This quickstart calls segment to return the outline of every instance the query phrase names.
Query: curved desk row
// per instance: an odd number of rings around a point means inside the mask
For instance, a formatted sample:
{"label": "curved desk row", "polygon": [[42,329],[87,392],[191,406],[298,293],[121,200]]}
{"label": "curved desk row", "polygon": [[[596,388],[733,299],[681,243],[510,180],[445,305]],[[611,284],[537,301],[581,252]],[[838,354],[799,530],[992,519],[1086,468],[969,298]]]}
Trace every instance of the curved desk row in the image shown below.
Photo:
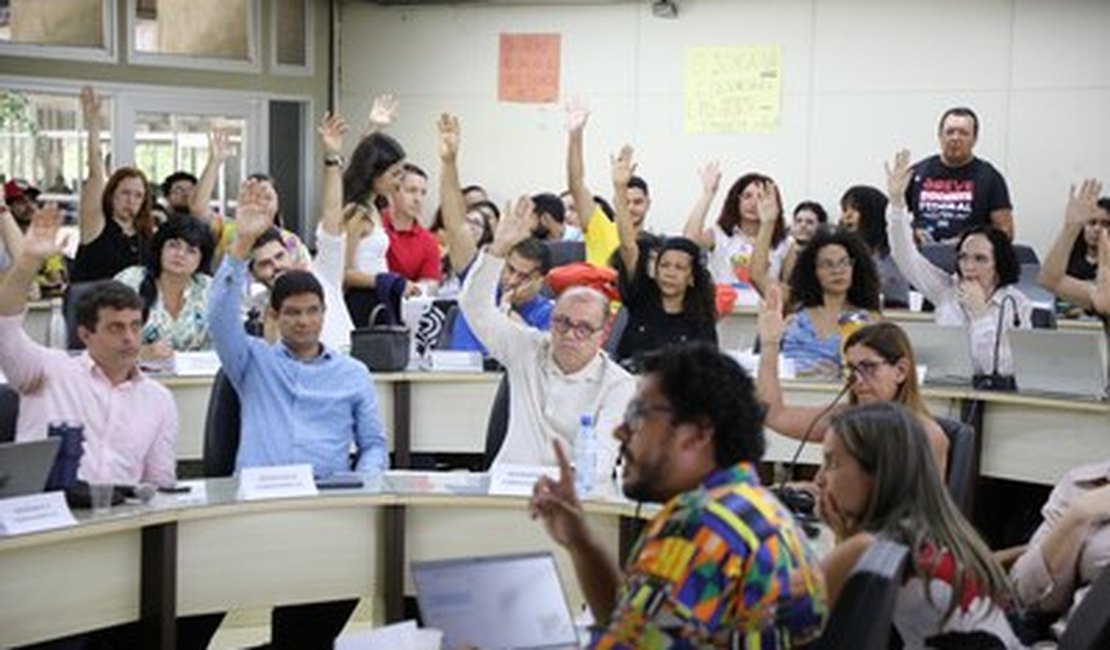
{"label": "curved desk row", "polygon": [[[1110,402],[982,391],[955,387],[925,387],[924,395],[934,415],[960,418],[977,425],[981,444],[981,475],[1052,485],[1071,467],[1110,457]],[[405,372],[376,375],[380,414],[387,428],[397,467],[409,467],[408,453],[482,453],[488,415],[501,375],[494,373]],[[202,459],[204,422],[212,380],[208,377],[172,378],[162,380],[176,396],[180,419],[178,454],[180,460]],[[838,385],[799,381],[784,382],[785,398],[788,404],[825,404],[835,395]],[[768,430],[767,461],[788,461],[796,450],[797,442]],[[821,462],[818,444],[804,450],[801,461],[814,464]]]}
{"label": "curved desk row", "polygon": [[[528,519],[525,498],[396,492],[374,489],[322,493],[320,497],[246,502],[235,499],[235,479],[207,480],[207,504],[183,506],[174,496],[159,495],[148,505],[124,505],[99,518],[78,512],[78,526],[0,540],[0,648],[29,643],[140,620],[149,638],[143,647],[172,648],[175,616],[355,597],[374,599],[387,620],[399,619],[403,595],[410,592],[406,558],[417,560],[553,549],[572,608],[583,604],[569,557],[548,540],[540,523]],[[619,502],[590,502],[586,506],[591,526],[616,556],[622,516],[634,514],[632,505]]]}

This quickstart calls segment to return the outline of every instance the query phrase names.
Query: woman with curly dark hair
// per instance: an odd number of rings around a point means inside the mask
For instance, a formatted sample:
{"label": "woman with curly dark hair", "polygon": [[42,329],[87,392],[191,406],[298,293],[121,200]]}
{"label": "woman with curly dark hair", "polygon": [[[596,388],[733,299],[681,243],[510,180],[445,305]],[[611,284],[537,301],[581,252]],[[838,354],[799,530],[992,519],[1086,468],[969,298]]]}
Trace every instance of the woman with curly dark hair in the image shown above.
{"label": "woman with curly dark hair", "polygon": [[613,161],[614,204],[620,244],[618,250],[622,261],[621,298],[629,317],[617,349],[617,358],[623,363],[635,362],[636,355],[672,344],[696,341],[717,344],[714,284],[697,243],[684,237],[670,237],[663,240],[654,262],[654,274],[640,273],[642,251],[637,242],[636,230],[628,211],[625,190],[634,168],[631,148],[626,145]]}
{"label": "woman with curly dark hair", "polygon": [[799,308],[786,327],[781,344],[782,355],[795,362],[797,373],[816,375],[834,375],[840,372],[842,340],[854,330],[872,319],[872,314],[880,309],[878,273],[867,247],[859,237],[844,231],[819,231],[800,254],[790,278],[790,297]]}

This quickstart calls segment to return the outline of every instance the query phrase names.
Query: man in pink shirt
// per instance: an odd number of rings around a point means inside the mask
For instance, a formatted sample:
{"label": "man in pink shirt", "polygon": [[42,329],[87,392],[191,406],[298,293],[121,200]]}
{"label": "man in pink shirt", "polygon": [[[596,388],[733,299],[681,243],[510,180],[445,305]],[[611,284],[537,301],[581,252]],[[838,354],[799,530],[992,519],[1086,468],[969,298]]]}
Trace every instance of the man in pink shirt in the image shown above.
{"label": "man in pink shirt", "polygon": [[45,258],[60,251],[55,241],[60,221],[56,206],[51,205],[37,213],[25,235],[22,252],[0,284],[0,369],[21,396],[16,441],[46,438],[49,423],[56,421],[78,422],[84,427],[84,446],[77,477],[84,481],[132,485],[142,482],[166,486],[175,483],[177,418],[174,400],[166,388],[142,375],[137,366],[144,317],[141,298],[131,289],[116,281],[105,281],[82,297],[77,304],[78,336],[87,348],[78,357],[34,343],[23,330],[28,290]]}

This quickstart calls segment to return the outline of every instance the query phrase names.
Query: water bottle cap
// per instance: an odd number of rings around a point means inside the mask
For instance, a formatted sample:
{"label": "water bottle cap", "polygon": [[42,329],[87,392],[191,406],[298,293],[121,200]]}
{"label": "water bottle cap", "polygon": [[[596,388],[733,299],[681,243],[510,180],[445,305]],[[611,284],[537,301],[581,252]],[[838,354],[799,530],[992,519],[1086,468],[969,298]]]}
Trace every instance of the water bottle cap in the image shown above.
{"label": "water bottle cap", "polygon": [[580,416],[580,426],[593,426],[593,416],[589,414],[584,414]]}

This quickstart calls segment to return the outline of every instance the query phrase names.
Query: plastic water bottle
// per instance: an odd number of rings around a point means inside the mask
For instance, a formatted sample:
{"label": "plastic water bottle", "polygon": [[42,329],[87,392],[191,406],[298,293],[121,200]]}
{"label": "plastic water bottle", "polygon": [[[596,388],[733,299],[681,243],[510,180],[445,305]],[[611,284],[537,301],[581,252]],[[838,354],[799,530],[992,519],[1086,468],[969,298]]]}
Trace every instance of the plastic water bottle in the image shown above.
{"label": "plastic water bottle", "polygon": [[597,473],[597,438],[592,415],[585,414],[580,417],[580,425],[574,449],[575,465],[575,488],[579,498],[585,498],[591,496],[595,490]]}
{"label": "plastic water bottle", "polygon": [[50,300],[50,313],[47,332],[47,346],[51,348],[60,349],[67,349],[68,345],[66,322],[62,310],[62,299],[57,297]]}

